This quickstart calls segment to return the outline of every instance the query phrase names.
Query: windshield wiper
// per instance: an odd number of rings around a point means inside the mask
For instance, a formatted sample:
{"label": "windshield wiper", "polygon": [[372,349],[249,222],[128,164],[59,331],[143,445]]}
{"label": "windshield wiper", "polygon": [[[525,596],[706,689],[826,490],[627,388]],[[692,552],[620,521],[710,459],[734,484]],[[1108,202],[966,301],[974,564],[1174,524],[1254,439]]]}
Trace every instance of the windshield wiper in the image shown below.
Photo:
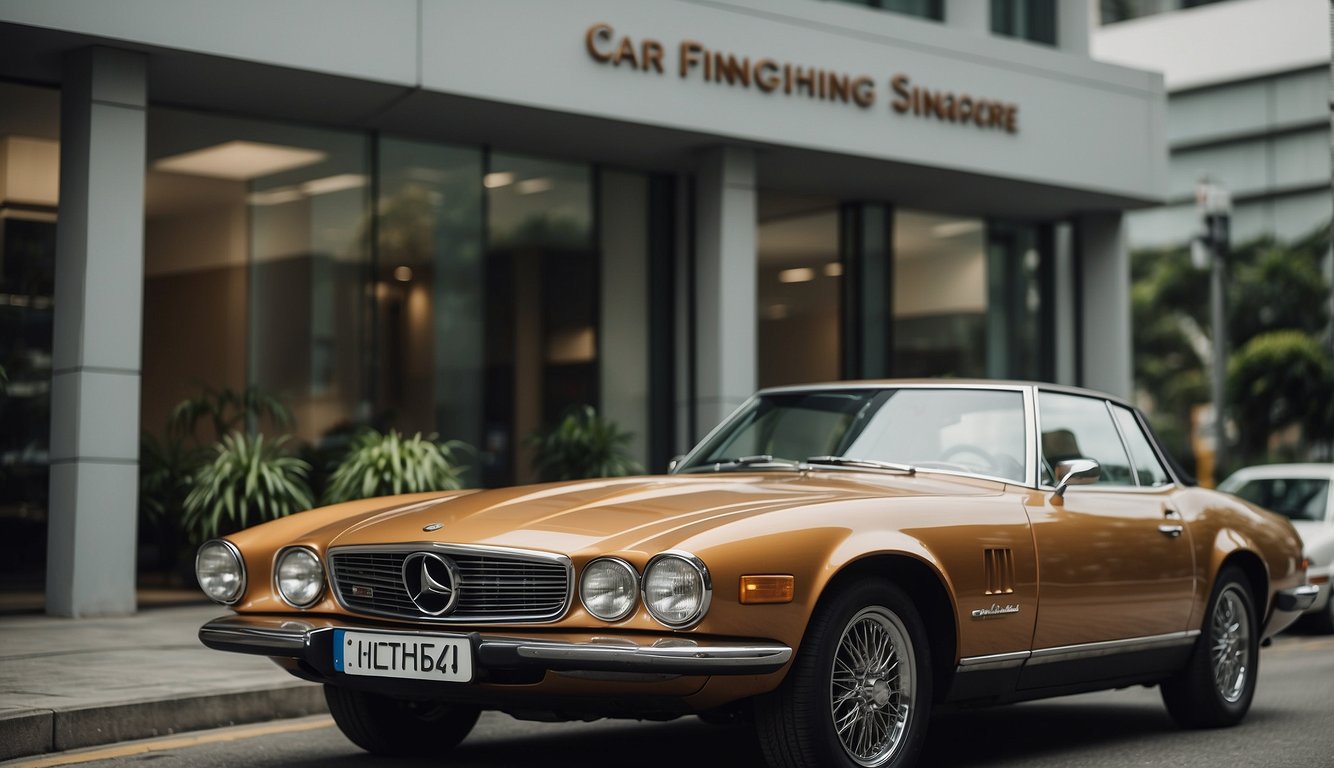
{"label": "windshield wiper", "polygon": [[805,464],[843,466],[857,468],[875,469],[900,472],[911,475],[915,474],[916,468],[912,465],[866,459],[859,459],[839,456],[825,455],[823,456],[813,456],[805,459]]}
{"label": "windshield wiper", "polygon": [[745,467],[779,467],[787,469],[797,469],[802,467],[802,463],[794,460],[779,458],[767,454],[747,456],[731,459],[716,459],[685,469],[685,473],[704,471],[723,471],[727,469]]}

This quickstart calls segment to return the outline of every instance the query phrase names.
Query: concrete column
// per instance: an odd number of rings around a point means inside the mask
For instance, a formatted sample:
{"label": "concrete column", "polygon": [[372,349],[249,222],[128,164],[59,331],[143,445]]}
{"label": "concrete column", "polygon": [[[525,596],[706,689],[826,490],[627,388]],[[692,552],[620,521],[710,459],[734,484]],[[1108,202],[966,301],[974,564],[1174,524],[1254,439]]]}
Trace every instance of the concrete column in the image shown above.
{"label": "concrete column", "polygon": [[1078,217],[1081,269],[1082,316],[1082,385],[1127,399],[1133,395],[1130,282],[1130,261],[1124,230],[1123,215],[1119,212],[1088,214]]}
{"label": "concrete column", "polygon": [[1096,0],[1064,0],[1057,3],[1057,47],[1062,51],[1085,57],[1089,55],[1092,30],[1099,22],[1099,9]]}
{"label": "concrete column", "polygon": [[944,22],[947,26],[983,35],[990,34],[990,3],[985,0],[944,0]]}
{"label": "concrete column", "polygon": [[71,53],[65,63],[61,100],[60,193],[56,259],[50,454],[51,462],[46,601],[48,614],[74,617],[128,614],[134,612],[140,392],[146,107],[146,60],[142,54],[107,48],[90,48]]}
{"label": "concrete column", "polygon": [[1060,384],[1073,386],[1078,384],[1078,338],[1079,322],[1077,314],[1076,298],[1079,294],[1076,277],[1073,227],[1067,223],[1060,223],[1055,226],[1052,246],[1054,263],[1053,277],[1054,283],[1053,294],[1054,306],[1055,381]]}
{"label": "concrete column", "polygon": [[756,385],[757,348],[756,335],[756,292],[757,250],[754,151],[729,146],[713,148],[703,155],[698,171],[696,191],[695,354],[696,440],[752,395]]}

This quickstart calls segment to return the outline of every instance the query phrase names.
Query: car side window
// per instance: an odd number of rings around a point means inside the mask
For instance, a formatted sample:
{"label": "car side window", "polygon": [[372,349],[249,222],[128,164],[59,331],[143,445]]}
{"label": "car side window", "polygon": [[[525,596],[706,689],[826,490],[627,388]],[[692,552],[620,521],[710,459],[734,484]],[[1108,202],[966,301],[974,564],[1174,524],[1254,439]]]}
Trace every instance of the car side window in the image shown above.
{"label": "car side window", "polygon": [[1040,391],[1038,396],[1043,464],[1043,483],[1054,484],[1053,471],[1057,464],[1063,461],[1084,458],[1096,460],[1101,467],[1098,485],[1134,486],[1136,482],[1131,470],[1131,464],[1105,401],[1093,398]]}
{"label": "car side window", "polygon": [[1126,444],[1129,449],[1131,460],[1140,486],[1155,487],[1170,484],[1170,478],[1158,459],[1149,441],[1134,414],[1127,408],[1113,405],[1112,410]]}

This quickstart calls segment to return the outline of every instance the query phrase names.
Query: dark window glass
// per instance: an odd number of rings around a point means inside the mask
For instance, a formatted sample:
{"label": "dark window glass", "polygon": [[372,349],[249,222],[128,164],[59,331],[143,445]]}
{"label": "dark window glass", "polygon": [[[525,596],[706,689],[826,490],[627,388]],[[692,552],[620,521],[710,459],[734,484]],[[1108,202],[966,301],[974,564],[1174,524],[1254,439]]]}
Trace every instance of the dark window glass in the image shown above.
{"label": "dark window glass", "polygon": [[943,0],[834,0],[832,1],[856,5],[860,5],[938,21],[943,20]]}
{"label": "dark window glass", "polygon": [[1324,519],[1328,503],[1329,481],[1324,479],[1304,478],[1267,478],[1249,481],[1235,491],[1237,496],[1295,520],[1320,521]]}
{"label": "dark window glass", "polygon": [[1060,462],[1077,459],[1093,459],[1102,466],[1098,484],[1128,486],[1137,484],[1124,446],[1113,423],[1105,401],[1099,399],[1046,392],[1040,392],[1039,397],[1043,482],[1053,485],[1053,469]]}
{"label": "dark window glass", "polygon": [[1112,410],[1128,447],[1139,485],[1153,487],[1165,485],[1170,483],[1169,477],[1159,461],[1148,439],[1144,434],[1137,419],[1131,411],[1123,407],[1113,406]]}
{"label": "dark window glass", "polygon": [[991,22],[992,30],[995,34],[1051,45],[1056,45],[1056,0],[991,0]]}

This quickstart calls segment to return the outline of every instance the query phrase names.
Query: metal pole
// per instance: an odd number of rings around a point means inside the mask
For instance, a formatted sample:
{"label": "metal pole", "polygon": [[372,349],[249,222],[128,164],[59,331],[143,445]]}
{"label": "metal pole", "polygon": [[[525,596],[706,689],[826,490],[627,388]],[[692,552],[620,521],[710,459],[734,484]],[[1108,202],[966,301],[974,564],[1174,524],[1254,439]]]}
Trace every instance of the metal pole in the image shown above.
{"label": "metal pole", "polygon": [[1215,241],[1211,250],[1211,322],[1213,333],[1212,388],[1214,403],[1214,434],[1215,440],[1214,463],[1214,480],[1215,484],[1223,478],[1227,447],[1225,414],[1226,384],[1227,336],[1225,304],[1225,265],[1227,246]]}

